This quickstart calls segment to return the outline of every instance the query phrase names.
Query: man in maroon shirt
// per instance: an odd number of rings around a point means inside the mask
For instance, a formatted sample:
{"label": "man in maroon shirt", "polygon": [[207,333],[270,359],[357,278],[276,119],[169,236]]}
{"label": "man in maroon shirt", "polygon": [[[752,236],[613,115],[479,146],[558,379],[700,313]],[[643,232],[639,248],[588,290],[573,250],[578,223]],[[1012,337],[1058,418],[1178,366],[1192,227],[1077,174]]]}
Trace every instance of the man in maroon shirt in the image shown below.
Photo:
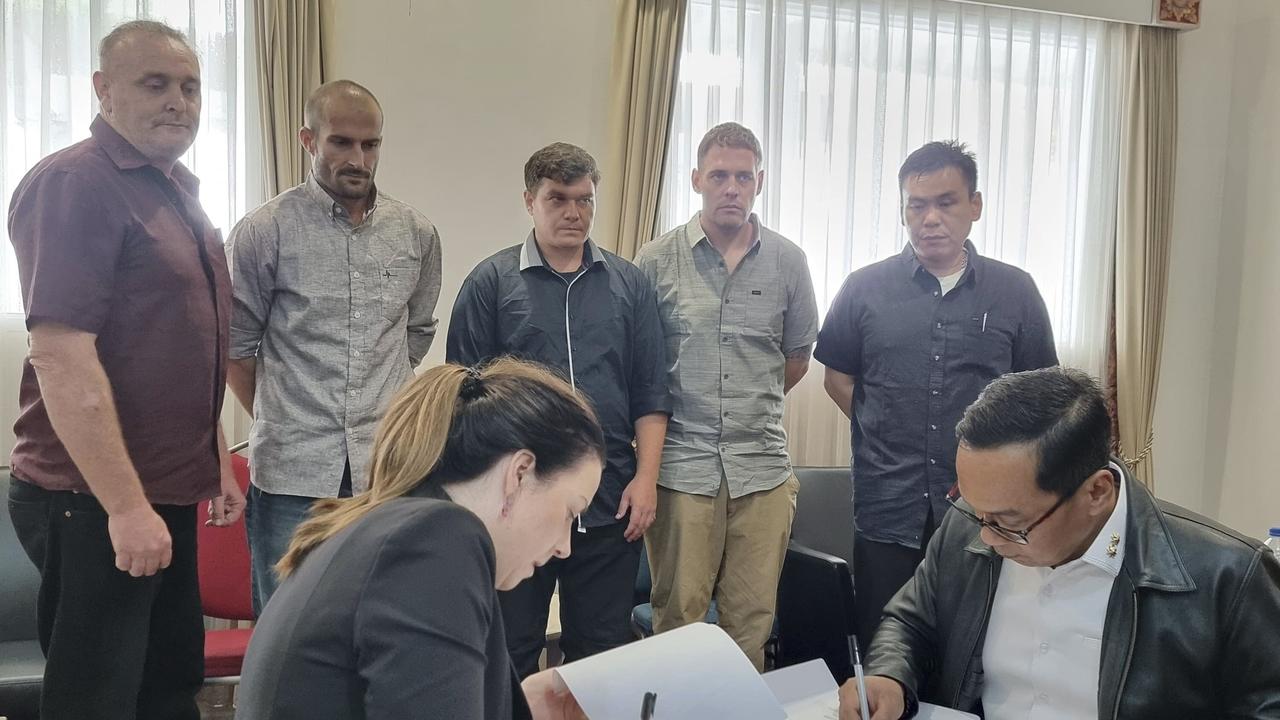
{"label": "man in maroon shirt", "polygon": [[199,718],[194,699],[203,679],[203,633],[196,565],[195,505],[209,498],[209,523],[233,524],[244,506],[219,426],[227,358],[230,285],[220,237],[198,204],[196,178],[177,161],[196,138],[201,101],[198,58],[180,33],[159,23],[140,20],[117,27],[103,40],[93,84],[102,108],[90,138],[44,159],[19,184],[10,206],[9,231],[17,256],[31,348],[23,369],[9,503],[18,537],[43,576],[37,612],[40,638],[47,660],[42,696],[42,718]]}

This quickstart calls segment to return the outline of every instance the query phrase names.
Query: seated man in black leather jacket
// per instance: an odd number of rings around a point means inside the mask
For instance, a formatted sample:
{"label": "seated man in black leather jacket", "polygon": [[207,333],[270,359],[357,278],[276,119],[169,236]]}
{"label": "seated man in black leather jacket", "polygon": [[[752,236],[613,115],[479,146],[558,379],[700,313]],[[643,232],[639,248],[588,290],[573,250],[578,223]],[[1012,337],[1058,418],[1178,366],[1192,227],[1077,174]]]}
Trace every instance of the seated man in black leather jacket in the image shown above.
{"label": "seated man in black leather jacket", "polygon": [[[991,384],[967,410],[958,428],[957,486],[948,497],[953,503],[914,577],[891,601],[868,653],[866,686],[873,720],[893,720],[914,715],[918,699],[981,714],[989,720],[1037,716],[1065,718],[1280,718],[1280,564],[1264,546],[1200,516],[1154,498],[1118,460],[1109,458],[1110,424],[1100,389],[1090,377],[1076,370],[1052,368],[1002,376]],[[859,718],[857,684],[851,679],[841,690],[841,720]]]}

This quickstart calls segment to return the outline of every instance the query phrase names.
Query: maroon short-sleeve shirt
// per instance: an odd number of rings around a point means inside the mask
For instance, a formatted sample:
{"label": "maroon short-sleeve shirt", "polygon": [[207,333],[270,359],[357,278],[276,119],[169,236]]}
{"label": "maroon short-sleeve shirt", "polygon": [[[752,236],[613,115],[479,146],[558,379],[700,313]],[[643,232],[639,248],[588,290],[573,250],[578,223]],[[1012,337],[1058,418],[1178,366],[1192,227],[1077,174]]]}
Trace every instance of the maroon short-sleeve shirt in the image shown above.
{"label": "maroon short-sleeve shirt", "polygon": [[[151,503],[189,505],[218,493],[219,475],[216,429],[223,399],[229,336],[230,281],[221,238],[199,205],[197,178],[179,164],[168,179],[100,116],[92,124],[90,138],[45,158],[23,178],[13,197],[8,218],[10,237],[15,248],[28,329],[47,322],[67,325],[95,334],[99,358],[111,385],[126,448]],[[14,476],[49,490],[90,491],[52,426],[29,358],[24,364],[11,465]]]}

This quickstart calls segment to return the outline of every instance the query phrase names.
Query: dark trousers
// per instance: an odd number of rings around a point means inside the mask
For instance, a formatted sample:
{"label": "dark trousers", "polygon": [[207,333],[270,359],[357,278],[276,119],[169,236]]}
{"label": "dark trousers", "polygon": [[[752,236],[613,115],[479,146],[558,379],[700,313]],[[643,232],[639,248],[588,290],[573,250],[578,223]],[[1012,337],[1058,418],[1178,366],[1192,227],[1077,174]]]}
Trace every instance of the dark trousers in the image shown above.
{"label": "dark trousers", "polygon": [[39,637],[46,659],[41,699],[42,719],[199,720],[195,696],[203,682],[204,633],[196,561],[195,506],[153,506],[167,526],[172,539],[172,563],[151,577],[134,578],[115,567],[115,556],[108,534],[106,513],[93,496],[68,492],[50,492],[15,478],[10,487],[9,506],[18,540],[42,574],[37,611]]}
{"label": "dark trousers", "polygon": [[853,558],[853,568],[856,592],[855,631],[864,653],[869,648],[873,636],[881,621],[884,608],[901,587],[912,577],[917,567],[922,561],[929,541],[936,527],[931,510],[927,518],[921,538],[921,547],[917,549],[892,543],[871,541],[858,534],[855,538]]}
{"label": "dark trousers", "polygon": [[544,650],[550,600],[558,579],[561,628],[560,645],[565,661],[569,662],[625,644],[634,638],[630,625],[641,546],[640,540],[629,544],[623,536],[628,522],[624,521],[590,529],[585,533],[573,532],[571,553],[568,558],[551,560],[513,590],[499,593],[509,652],[521,679],[537,671],[539,654]]}

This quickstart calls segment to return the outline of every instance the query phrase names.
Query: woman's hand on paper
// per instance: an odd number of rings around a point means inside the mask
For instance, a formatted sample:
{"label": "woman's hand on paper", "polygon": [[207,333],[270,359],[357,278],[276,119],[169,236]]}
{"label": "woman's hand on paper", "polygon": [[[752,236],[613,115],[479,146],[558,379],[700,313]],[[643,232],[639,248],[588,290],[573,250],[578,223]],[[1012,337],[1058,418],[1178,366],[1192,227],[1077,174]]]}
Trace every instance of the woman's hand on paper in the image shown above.
{"label": "woman's hand on paper", "polygon": [[522,682],[522,687],[534,720],[587,720],[587,717],[559,675],[552,668],[531,675]]}

